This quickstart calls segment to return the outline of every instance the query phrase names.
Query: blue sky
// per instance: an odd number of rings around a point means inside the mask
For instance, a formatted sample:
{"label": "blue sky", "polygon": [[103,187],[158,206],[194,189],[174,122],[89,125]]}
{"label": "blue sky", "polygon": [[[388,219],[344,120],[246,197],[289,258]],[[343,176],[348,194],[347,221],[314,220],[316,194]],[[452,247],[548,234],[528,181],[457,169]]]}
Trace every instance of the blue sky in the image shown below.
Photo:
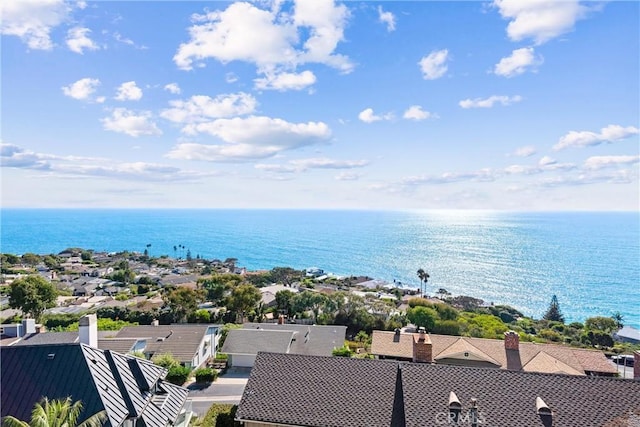
{"label": "blue sky", "polygon": [[86,207],[452,209],[544,210],[639,210],[639,52],[639,2],[588,2],[546,0],[337,2],[326,0],[219,2],[21,0],[2,3],[2,207]]}

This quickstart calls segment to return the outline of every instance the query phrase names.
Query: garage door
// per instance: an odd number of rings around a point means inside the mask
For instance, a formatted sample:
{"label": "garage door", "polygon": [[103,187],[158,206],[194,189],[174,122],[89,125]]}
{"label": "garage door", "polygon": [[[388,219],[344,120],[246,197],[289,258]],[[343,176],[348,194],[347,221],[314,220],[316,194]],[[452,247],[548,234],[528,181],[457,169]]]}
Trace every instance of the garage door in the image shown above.
{"label": "garage door", "polygon": [[254,363],[255,363],[256,355],[239,355],[235,354],[237,355],[230,355],[231,359],[231,366],[234,367],[253,367]]}

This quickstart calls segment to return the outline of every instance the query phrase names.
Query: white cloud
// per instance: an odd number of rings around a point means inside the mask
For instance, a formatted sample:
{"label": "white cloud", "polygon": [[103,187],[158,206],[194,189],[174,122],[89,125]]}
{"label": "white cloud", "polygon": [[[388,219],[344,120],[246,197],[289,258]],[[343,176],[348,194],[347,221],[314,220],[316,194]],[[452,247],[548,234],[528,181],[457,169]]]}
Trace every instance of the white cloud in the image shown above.
{"label": "white cloud", "polygon": [[622,165],[626,165],[624,166],[635,164],[640,162],[640,155],[619,155],[617,156],[594,156],[590,157],[585,161],[584,166],[587,169],[600,169],[608,167],[613,167]]}
{"label": "white cloud", "polygon": [[[180,45],[174,57],[174,61],[179,68],[187,70],[192,69],[194,61],[200,63],[209,57],[224,63],[235,61],[243,61],[256,64],[260,73],[281,69],[294,69],[298,65],[305,63],[322,63],[348,73],[354,67],[347,57],[334,53],[338,43],[344,39],[343,31],[350,13],[344,5],[335,5],[333,0],[296,0],[293,14],[280,12],[278,1],[272,10],[261,9],[247,2],[235,2],[222,11],[218,10],[202,15],[194,15],[192,19],[194,24],[189,28],[190,40]],[[301,40],[301,34],[309,35],[305,40]]]}
{"label": "white cloud", "polygon": [[178,84],[176,83],[170,83],[166,85],[165,84],[164,89],[172,94],[180,94],[181,92],[181,90]]}
{"label": "white cloud", "polygon": [[247,161],[271,157],[285,150],[293,150],[305,146],[317,144],[325,141],[332,135],[328,126],[323,122],[291,123],[280,119],[261,116],[250,116],[246,118],[218,119],[211,122],[194,124],[190,126],[190,133],[207,133],[222,140],[224,144],[211,145],[191,143],[184,143],[180,144],[167,154],[167,157],[179,159],[213,161]]}
{"label": "white cloud", "polygon": [[480,98],[470,99],[463,100],[459,102],[460,107],[465,109],[474,108],[491,108],[497,103],[506,106],[522,101],[522,97],[518,95],[512,97],[506,96],[499,96],[495,95],[484,99]]}
{"label": "white cloud", "polygon": [[388,33],[389,32],[391,32],[395,30],[395,17],[393,13],[387,11],[383,11],[382,7],[378,6],[379,21],[382,23],[386,24]]}
{"label": "white cloud", "polygon": [[326,158],[307,158],[305,159],[298,159],[289,161],[287,165],[273,164],[256,164],[254,167],[261,170],[277,173],[286,173],[303,172],[312,169],[349,169],[360,168],[368,165],[370,163],[366,160],[338,160]]}
{"label": "white cloud", "polygon": [[232,72],[230,72],[225,75],[225,81],[228,83],[233,83],[237,81],[238,81],[238,77]]}
{"label": "white cloud", "polygon": [[541,44],[572,30],[576,21],[584,17],[588,9],[580,4],[578,0],[494,0],[493,5],[497,7],[502,17],[510,20],[507,29],[507,34],[512,41],[520,41],[524,39],[532,39],[537,44]]}
{"label": "white cloud", "polygon": [[0,165],[3,167],[18,168],[42,170],[47,170],[51,167],[48,161],[49,157],[30,151],[24,149],[18,146],[11,144],[2,143],[0,146]]}
{"label": "white cloud", "polygon": [[300,73],[286,73],[286,72],[275,74],[271,73],[267,73],[265,77],[255,79],[254,82],[257,89],[266,90],[276,90],[280,91],[293,90],[301,90],[316,83],[316,77],[313,72],[307,70]]}
{"label": "white cloud", "polygon": [[117,93],[115,99],[120,101],[133,100],[137,101],[141,99],[143,95],[142,90],[137,86],[135,81],[130,81],[121,84],[117,89]]}
{"label": "white cloud", "polygon": [[199,172],[185,171],[172,166],[153,163],[137,162],[121,163],[102,158],[93,158],[73,156],[64,156],[34,152],[11,144],[0,144],[0,164],[4,167],[16,168],[42,171],[51,174],[74,177],[83,176],[122,179],[129,181],[134,180],[149,181],[153,182],[158,181],[193,180],[203,177],[218,175],[214,172]]}
{"label": "white cloud", "polygon": [[[100,79],[83,78],[67,86],[62,87],[62,90],[65,95],[78,100],[90,100],[92,95],[100,84]],[[99,99],[95,101],[100,102]]]}
{"label": "white cloud", "polygon": [[299,159],[290,161],[291,164],[302,170],[311,169],[350,169],[363,167],[368,165],[370,163],[366,160],[348,161],[344,161],[325,158],[310,158],[306,159]]}
{"label": "white cloud", "polygon": [[362,174],[350,172],[342,172],[334,177],[335,180],[340,181],[354,181],[360,179],[362,176]]}
{"label": "white cloud", "polygon": [[610,125],[601,129],[601,133],[597,133],[589,131],[571,131],[559,139],[558,143],[553,146],[553,150],[557,151],[571,147],[583,147],[594,146],[606,143],[610,143],[622,140],[639,133],[639,129],[632,126],[625,127],[618,125]]}
{"label": "white cloud", "polygon": [[358,118],[362,121],[366,123],[372,123],[376,121],[387,120],[393,120],[393,113],[387,113],[383,115],[375,115],[372,108],[367,108],[359,113]]}
{"label": "white cloud", "polygon": [[113,35],[114,39],[119,42],[125,44],[134,46],[136,44],[130,39],[122,36],[119,32],[115,32]]}
{"label": "white cloud", "polygon": [[273,164],[255,164],[254,168],[268,172],[279,173],[295,173],[299,171],[296,167],[292,166]]}
{"label": "white cloud", "polygon": [[533,146],[524,146],[516,149],[516,151],[511,155],[518,157],[527,157],[531,156],[536,153],[536,148]]}
{"label": "white cloud", "polygon": [[448,67],[446,63],[449,58],[449,54],[447,48],[442,50],[432,52],[427,56],[423,57],[418,64],[423,74],[423,78],[427,80],[433,80],[442,77],[447,71]]}
{"label": "white cloud", "polygon": [[435,117],[435,115],[427,111],[424,111],[421,106],[417,105],[411,105],[404,113],[402,118],[410,120],[421,121],[430,118]]}
{"label": "white cloud", "polygon": [[91,31],[90,29],[81,27],[75,27],[68,30],[66,41],[68,48],[72,51],[79,54],[84,54],[84,49],[91,50],[98,50],[99,46],[87,36]]}
{"label": "white cloud", "polygon": [[190,123],[203,122],[208,120],[249,114],[253,113],[257,105],[256,99],[250,94],[241,92],[233,94],[223,94],[219,95],[215,98],[203,95],[199,95],[193,96],[187,100],[175,100],[168,102],[172,108],[163,110],[160,115],[164,118],[173,122],[186,124]]}
{"label": "white cloud", "polygon": [[547,166],[557,164],[557,161],[554,159],[548,156],[544,156],[539,160],[538,164],[541,166]]}
{"label": "white cloud", "polygon": [[513,50],[511,56],[503,58],[494,66],[494,74],[509,78],[522,74],[529,68],[535,69],[535,68],[543,63],[543,58],[540,56],[536,58],[534,48],[530,47]]}
{"label": "white cloud", "polygon": [[126,134],[130,136],[137,137],[143,135],[160,135],[162,132],[153,121],[151,112],[146,111],[142,111],[138,113],[122,108],[113,109],[112,116],[101,119],[105,130],[108,130]]}
{"label": "white cloud", "polygon": [[30,49],[49,50],[53,48],[53,42],[51,41],[50,34],[53,29],[65,21],[71,9],[63,0],[9,0],[0,2],[0,32],[4,35],[11,35],[19,37],[26,43]]}

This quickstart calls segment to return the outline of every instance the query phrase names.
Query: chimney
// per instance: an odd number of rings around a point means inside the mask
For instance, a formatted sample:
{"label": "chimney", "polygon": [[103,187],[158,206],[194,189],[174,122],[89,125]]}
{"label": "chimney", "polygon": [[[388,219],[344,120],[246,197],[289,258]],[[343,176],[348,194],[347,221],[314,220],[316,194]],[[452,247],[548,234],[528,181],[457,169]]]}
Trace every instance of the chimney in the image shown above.
{"label": "chimney", "polygon": [[640,351],[634,351],[633,355],[634,357],[634,377],[633,375],[634,380],[639,381],[640,381]]}
{"label": "chimney", "polygon": [[398,328],[396,328],[394,332],[394,335],[393,342],[399,342],[400,340],[400,336],[401,330]]}
{"label": "chimney", "polygon": [[79,323],[79,335],[80,343],[82,343],[90,346],[96,348],[98,347],[98,339],[97,322],[97,318],[95,314],[89,314],[80,318]]}
{"label": "chimney", "polygon": [[37,332],[36,329],[35,319],[31,318],[27,318],[22,320],[22,332],[20,336],[25,336],[29,334],[33,334]]}
{"label": "chimney", "polygon": [[278,325],[282,325],[285,324],[285,319],[284,315],[280,314],[278,317]]}
{"label": "chimney", "polygon": [[470,416],[471,427],[478,427],[479,421],[478,408],[477,399],[473,398],[471,398],[469,414]]}
{"label": "chimney", "polygon": [[512,330],[510,330],[504,333],[504,342],[505,350],[513,350],[518,351],[519,349],[519,337],[518,333]]}
{"label": "chimney", "polygon": [[159,326],[159,321],[156,319],[154,319],[153,321],[152,319],[151,326],[157,326],[155,327]]}
{"label": "chimney", "polygon": [[433,363],[432,354],[432,344],[428,335],[423,327],[420,327],[418,333],[413,335],[413,362],[420,363]]}

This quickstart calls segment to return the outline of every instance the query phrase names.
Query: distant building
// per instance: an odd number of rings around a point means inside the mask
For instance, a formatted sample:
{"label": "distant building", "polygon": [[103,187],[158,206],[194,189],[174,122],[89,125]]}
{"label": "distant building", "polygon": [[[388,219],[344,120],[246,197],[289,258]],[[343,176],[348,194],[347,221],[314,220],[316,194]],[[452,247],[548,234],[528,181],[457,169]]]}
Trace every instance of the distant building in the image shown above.
{"label": "distant building", "polygon": [[625,326],[613,334],[613,338],[617,341],[630,343],[635,344],[640,343],[640,330],[634,328],[629,326]]}
{"label": "distant building", "polygon": [[416,348],[421,346],[425,348],[425,362],[443,364],[492,368],[532,372],[557,373],[572,375],[616,376],[618,369],[599,351],[558,345],[520,342],[518,334],[513,331],[505,332],[505,340],[488,339],[432,334],[426,334],[421,338],[419,333],[403,333],[397,330],[395,332],[373,331],[372,338],[371,353],[381,359],[391,359],[403,361],[416,361]]}

